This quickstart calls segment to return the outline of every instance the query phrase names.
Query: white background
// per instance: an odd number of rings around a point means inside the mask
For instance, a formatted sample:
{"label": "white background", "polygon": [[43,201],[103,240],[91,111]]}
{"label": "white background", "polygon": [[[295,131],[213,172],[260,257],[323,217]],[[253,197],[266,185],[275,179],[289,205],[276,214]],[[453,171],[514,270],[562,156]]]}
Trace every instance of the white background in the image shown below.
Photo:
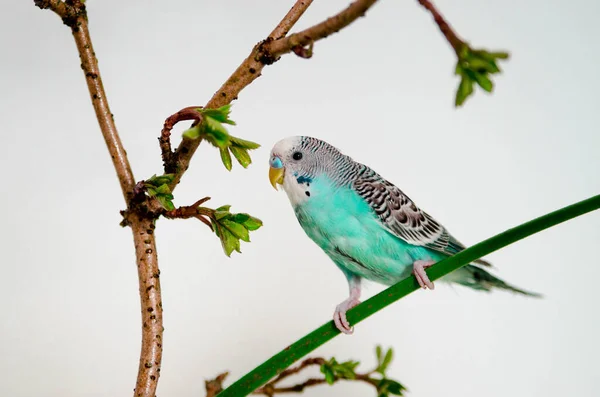
{"label": "white background", "polygon": [[[466,244],[472,244],[532,218],[600,192],[598,40],[600,4],[595,1],[517,1],[439,0],[437,5],[460,34],[475,46],[512,51],[492,97],[478,91],[461,110],[453,108],[455,56],[428,14],[414,1],[384,0],[345,31],[317,43],[311,60],[288,56],[264,70],[262,77],[241,93],[233,108],[233,134],[262,143],[263,147],[253,153],[254,163],[247,171],[236,165],[231,173],[222,168],[217,151],[203,143],[176,194],[176,204],[185,205],[210,194],[210,205],[232,204],[232,210],[254,214],[266,224],[242,248],[244,254],[226,258],[217,239],[200,222],[159,220],[157,231],[165,321],[164,358],[158,394],[162,396],[202,396],[204,379],[229,369],[233,381],[276,352],[331,318],[335,306],[348,295],[345,279],[326,256],[302,233],[284,194],[273,191],[267,180],[268,154],[275,141],[294,134],[321,137],[394,182]],[[1,251],[0,396],[87,396],[132,395],[138,363],[140,324],[137,276],[130,230],[119,227],[122,195],[95,118],[70,32],[53,13],[35,8],[32,0],[4,3],[0,17],[0,88],[2,192]],[[593,396],[597,388],[597,358],[600,353],[597,278],[600,213],[592,213],[520,242],[490,256],[501,278],[547,295],[542,301],[499,292],[487,294],[439,285],[435,292],[417,292],[360,324],[353,336],[340,336],[313,354],[374,363],[374,345],[394,346],[396,357],[389,374],[410,387],[410,396]],[[138,181],[162,170],[157,138],[165,118],[184,106],[204,104],[259,40],[265,37],[292,5],[292,0],[214,1],[88,1],[91,31],[112,110]],[[295,30],[309,26],[344,8],[349,1],[316,1]],[[375,391],[359,383],[307,390],[309,396],[371,396]],[[382,289],[374,284],[366,292],[367,297]]]}

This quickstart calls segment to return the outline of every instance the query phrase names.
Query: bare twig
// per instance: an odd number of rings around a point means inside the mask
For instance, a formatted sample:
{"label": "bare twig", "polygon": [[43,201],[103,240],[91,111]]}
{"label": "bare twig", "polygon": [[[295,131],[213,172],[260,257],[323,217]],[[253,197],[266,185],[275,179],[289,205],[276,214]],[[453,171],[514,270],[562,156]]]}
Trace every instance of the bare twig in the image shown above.
{"label": "bare twig", "polygon": [[201,221],[205,224],[212,230],[213,230],[210,219],[214,216],[214,211],[210,209],[201,207],[199,206],[210,199],[210,197],[204,197],[193,204],[189,206],[185,206],[179,207],[173,210],[165,212],[163,215],[167,218],[172,219],[184,219],[195,218]]}
{"label": "bare twig", "polygon": [[[299,393],[303,392],[305,388],[327,383],[326,378],[310,378],[300,383],[290,386],[286,386],[278,387],[277,384],[289,376],[296,374],[309,367],[314,366],[322,366],[326,361],[324,358],[316,357],[318,358],[310,358],[303,361],[298,365],[294,367],[291,367],[283,371],[274,379],[262,387],[254,391],[252,394],[261,395],[265,395],[271,397],[276,394],[291,393],[295,392]],[[363,374],[357,373],[355,374],[354,378],[343,378],[335,374],[333,380],[334,383],[343,379],[354,381],[361,381],[377,387],[380,380],[370,377],[375,371],[371,371]]]}
{"label": "bare twig", "polygon": [[209,380],[205,381],[206,397],[214,397],[223,390],[223,382],[228,375],[228,372],[224,372],[216,377],[214,380]]}
{"label": "bare twig", "polygon": [[430,0],[417,0],[419,3],[421,5],[431,13],[435,21],[439,28],[446,38],[458,56],[465,43],[461,40],[451,27],[439,12]]}
{"label": "bare twig", "polygon": [[295,4],[281,21],[271,33],[268,37],[274,40],[284,37],[300,18],[311,4],[314,0],[297,0]]}
{"label": "bare twig", "polygon": [[[273,38],[282,34],[291,28],[310,4],[306,1],[297,1],[294,6],[277,26],[268,38],[255,46],[250,54],[233,73],[206,104],[206,108],[217,108],[230,103],[238,97],[239,93],[261,75],[264,66],[275,62],[279,56],[292,51],[294,47],[307,45],[332,34],[347,26],[361,16],[374,4],[377,0],[355,0],[349,7],[325,21],[298,33],[275,40]],[[184,139],[177,148],[174,157],[174,163],[176,168],[174,181],[170,186],[172,192],[187,169],[192,158],[202,139]]]}
{"label": "bare twig", "polygon": [[318,24],[299,32],[277,40],[265,43],[262,50],[274,59],[282,55],[291,51],[295,47],[299,46],[303,47],[315,42],[341,30],[365,14],[368,10],[378,0],[358,0],[350,4],[346,9],[339,13]]}
{"label": "bare twig", "polygon": [[201,119],[201,114],[196,110],[202,106],[191,106],[185,108],[170,116],[165,121],[159,140],[165,173],[169,174],[176,171],[176,167],[173,161],[173,151],[172,153],[170,138],[172,129],[178,122],[186,120],[195,120],[192,125],[196,125]]}

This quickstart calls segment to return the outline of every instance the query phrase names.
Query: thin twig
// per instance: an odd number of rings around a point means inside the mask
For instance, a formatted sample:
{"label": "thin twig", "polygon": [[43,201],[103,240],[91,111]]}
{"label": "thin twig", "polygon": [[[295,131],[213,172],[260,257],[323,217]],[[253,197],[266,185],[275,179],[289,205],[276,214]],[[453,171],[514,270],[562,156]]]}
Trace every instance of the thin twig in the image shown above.
{"label": "thin twig", "polygon": [[228,372],[224,372],[216,377],[215,379],[205,381],[206,397],[214,397],[223,390],[223,383],[225,379],[228,375]]}
{"label": "thin twig", "polygon": [[295,4],[281,21],[271,33],[269,36],[270,39],[276,40],[286,36],[289,31],[301,17],[311,4],[314,0],[297,0]]}
{"label": "thin twig", "polygon": [[172,129],[178,122],[188,120],[194,120],[193,126],[199,123],[201,116],[197,109],[202,107],[200,106],[191,106],[185,108],[170,116],[165,121],[159,140],[165,173],[169,174],[176,171],[176,166],[173,162],[173,155],[170,138]]}
{"label": "thin twig", "polygon": [[[233,73],[206,104],[206,108],[217,108],[230,103],[237,98],[240,92],[260,76],[265,65],[275,62],[279,56],[289,52],[298,45],[305,46],[338,31],[347,26],[361,16],[374,4],[377,0],[356,0],[349,7],[323,22],[296,34],[275,40],[271,37],[256,45],[250,54]],[[174,163],[176,168],[174,180],[169,188],[173,191],[188,167],[191,159],[200,144],[201,139],[184,139],[177,148],[174,157]],[[302,14],[311,3],[298,1],[272,32],[270,36],[276,36],[290,30]]]}
{"label": "thin twig", "polygon": [[315,42],[339,31],[349,25],[357,19],[365,15],[369,8],[375,4],[377,0],[357,0],[351,4],[344,10],[320,23],[302,31],[274,41],[265,43],[262,49],[274,59],[280,56],[291,51],[295,47],[299,46],[303,47]]}
{"label": "thin twig", "polygon": [[[303,392],[305,388],[327,383],[326,378],[310,378],[300,383],[290,386],[277,387],[277,384],[289,376],[296,374],[309,367],[317,365],[319,367],[327,361],[324,358],[319,357],[315,358],[310,358],[303,361],[298,365],[294,367],[291,367],[281,372],[276,378],[269,382],[264,386],[254,391],[252,394],[261,395],[265,395],[271,397],[276,394],[291,393],[299,393]],[[333,383],[343,379],[353,381],[359,381],[367,383],[376,387],[379,381],[378,379],[371,378],[373,371],[363,374],[357,373],[353,379],[338,377],[340,376],[334,375]]]}
{"label": "thin twig", "polygon": [[439,28],[446,38],[458,56],[460,56],[460,53],[465,44],[458,36],[447,22],[439,12],[431,1],[427,0],[417,0],[419,3],[421,5],[431,13],[435,21]]}
{"label": "thin twig", "polygon": [[205,224],[213,231],[213,228],[210,219],[214,218],[213,217],[214,210],[204,208],[199,206],[210,199],[210,197],[204,197],[193,204],[189,206],[184,206],[168,211],[163,214],[166,218],[173,219],[184,219],[195,218],[201,221]]}

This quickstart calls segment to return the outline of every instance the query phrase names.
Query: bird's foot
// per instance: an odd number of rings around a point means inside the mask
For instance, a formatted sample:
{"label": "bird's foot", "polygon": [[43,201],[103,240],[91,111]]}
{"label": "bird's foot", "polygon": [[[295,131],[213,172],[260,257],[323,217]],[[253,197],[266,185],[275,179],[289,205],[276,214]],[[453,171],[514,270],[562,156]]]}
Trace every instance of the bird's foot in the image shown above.
{"label": "bird's foot", "polygon": [[418,260],[413,263],[413,273],[422,289],[426,289],[428,288],[432,290],[434,289],[434,284],[430,280],[425,271],[428,267],[432,266],[435,262],[430,260],[428,261],[422,260]]}
{"label": "bird's foot", "polygon": [[359,299],[351,296],[336,307],[333,317],[334,322],[336,326],[342,333],[347,334],[352,334],[354,330],[350,325],[346,317],[346,312],[360,303]]}

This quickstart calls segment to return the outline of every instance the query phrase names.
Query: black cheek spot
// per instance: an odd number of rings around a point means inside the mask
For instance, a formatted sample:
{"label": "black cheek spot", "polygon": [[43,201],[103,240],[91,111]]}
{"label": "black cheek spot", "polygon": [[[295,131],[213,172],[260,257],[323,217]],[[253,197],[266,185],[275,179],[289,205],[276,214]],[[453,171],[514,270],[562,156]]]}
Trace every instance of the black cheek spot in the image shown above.
{"label": "black cheek spot", "polygon": [[305,191],[306,196],[310,197],[310,195],[311,195],[309,191]]}

